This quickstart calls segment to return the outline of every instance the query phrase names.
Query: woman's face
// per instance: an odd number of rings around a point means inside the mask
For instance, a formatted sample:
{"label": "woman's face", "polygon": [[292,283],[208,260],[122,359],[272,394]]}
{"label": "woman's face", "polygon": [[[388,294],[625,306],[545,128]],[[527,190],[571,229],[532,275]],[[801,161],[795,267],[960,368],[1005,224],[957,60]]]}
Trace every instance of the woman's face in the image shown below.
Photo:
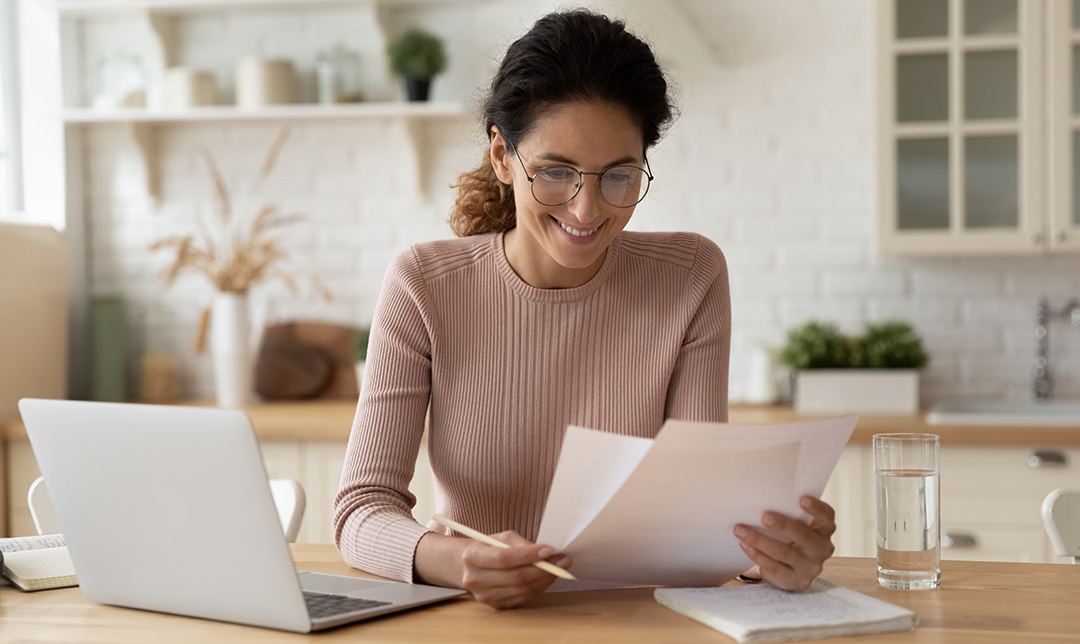
{"label": "woman's face", "polygon": [[598,175],[585,175],[580,190],[572,200],[560,206],[544,206],[534,198],[528,177],[545,168],[568,166],[584,172],[602,172],[616,165],[629,165],[644,168],[642,131],[626,110],[616,105],[572,101],[558,104],[547,110],[538,118],[529,134],[513,150],[496,128],[492,128],[491,161],[500,180],[513,185],[517,226],[505,234],[504,244],[508,263],[525,282],[537,288],[568,288],[582,285],[591,279],[602,266],[608,246],[628,222],[635,207],[621,208],[610,205],[600,194]]}

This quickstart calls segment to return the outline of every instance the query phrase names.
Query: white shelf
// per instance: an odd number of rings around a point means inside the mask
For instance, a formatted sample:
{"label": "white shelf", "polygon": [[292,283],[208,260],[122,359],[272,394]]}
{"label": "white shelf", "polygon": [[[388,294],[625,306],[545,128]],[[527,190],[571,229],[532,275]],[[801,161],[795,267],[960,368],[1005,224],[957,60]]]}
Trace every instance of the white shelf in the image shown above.
{"label": "white shelf", "polygon": [[458,103],[402,102],[374,102],[368,103],[327,105],[315,104],[304,104],[269,106],[257,109],[240,109],[234,106],[214,106],[198,107],[183,111],[154,111],[138,108],[120,109],[107,111],[88,108],[72,108],[63,111],[63,122],[71,124],[118,123],[172,123],[226,121],[301,120],[384,118],[444,118],[464,115],[467,111]]}
{"label": "white shelf", "polygon": [[320,6],[346,5],[361,6],[376,4],[406,6],[431,6],[463,4],[477,0],[52,0],[50,4],[61,14],[72,15],[103,14],[132,11],[153,11],[167,13],[199,12],[232,9],[284,8],[308,8]]}
{"label": "white shelf", "polygon": [[147,195],[156,200],[160,195],[160,182],[158,162],[158,125],[183,123],[279,121],[285,120],[314,122],[333,119],[390,119],[395,122],[406,140],[411,159],[409,163],[417,192],[424,195],[428,175],[430,171],[428,158],[421,151],[425,123],[439,119],[451,119],[467,114],[467,109],[456,103],[406,102],[373,102],[342,105],[328,105],[310,104],[269,106],[257,109],[239,109],[234,106],[208,106],[170,112],[134,108],[103,111],[86,108],[66,109],[62,114],[64,122],[69,125],[121,124],[127,126],[139,150],[145,170]]}

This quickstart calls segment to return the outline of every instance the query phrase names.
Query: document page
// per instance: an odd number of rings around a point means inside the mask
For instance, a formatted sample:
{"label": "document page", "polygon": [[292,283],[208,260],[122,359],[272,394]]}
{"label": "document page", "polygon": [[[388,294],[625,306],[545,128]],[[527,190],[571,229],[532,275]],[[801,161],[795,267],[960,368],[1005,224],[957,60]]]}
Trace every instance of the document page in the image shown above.
{"label": "document page", "polygon": [[[806,519],[797,502],[804,493],[819,497],[858,419],[851,417],[774,426],[747,426],[679,421],[667,421],[638,464],[613,493],[611,488],[634,457],[623,436],[575,428],[568,429],[537,540],[569,554],[574,559],[573,572],[579,579],[650,585],[705,586],[722,584],[754,564],[742,551],[732,531],[736,522],[760,527],[761,513],[771,510]],[[603,485],[596,485],[596,465],[601,463]]]}

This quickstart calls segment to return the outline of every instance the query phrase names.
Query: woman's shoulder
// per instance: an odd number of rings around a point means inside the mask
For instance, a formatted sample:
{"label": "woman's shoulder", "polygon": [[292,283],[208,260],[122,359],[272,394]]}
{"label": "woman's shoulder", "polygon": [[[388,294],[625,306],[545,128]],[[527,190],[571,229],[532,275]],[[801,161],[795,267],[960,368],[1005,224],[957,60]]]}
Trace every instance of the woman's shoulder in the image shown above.
{"label": "woman's shoulder", "polygon": [[395,258],[392,268],[400,272],[414,273],[428,281],[475,264],[483,258],[489,256],[493,251],[493,237],[495,233],[481,235],[424,242],[413,244]]}
{"label": "woman's shoulder", "polygon": [[625,231],[621,234],[623,251],[629,254],[657,262],[675,265],[692,272],[715,272],[724,270],[725,261],[722,251],[716,243],[703,235],[691,232],[645,232]]}

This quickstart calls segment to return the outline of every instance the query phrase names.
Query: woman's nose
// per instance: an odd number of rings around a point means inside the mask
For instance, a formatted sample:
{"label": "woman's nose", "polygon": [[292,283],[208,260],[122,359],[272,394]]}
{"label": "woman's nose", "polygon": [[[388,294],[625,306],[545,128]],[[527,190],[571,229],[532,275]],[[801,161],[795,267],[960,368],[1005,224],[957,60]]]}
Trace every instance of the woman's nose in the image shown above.
{"label": "woman's nose", "polygon": [[581,224],[587,224],[594,221],[600,216],[603,200],[600,190],[599,182],[596,177],[590,176],[582,176],[583,184],[578,193],[567,205],[568,210]]}

